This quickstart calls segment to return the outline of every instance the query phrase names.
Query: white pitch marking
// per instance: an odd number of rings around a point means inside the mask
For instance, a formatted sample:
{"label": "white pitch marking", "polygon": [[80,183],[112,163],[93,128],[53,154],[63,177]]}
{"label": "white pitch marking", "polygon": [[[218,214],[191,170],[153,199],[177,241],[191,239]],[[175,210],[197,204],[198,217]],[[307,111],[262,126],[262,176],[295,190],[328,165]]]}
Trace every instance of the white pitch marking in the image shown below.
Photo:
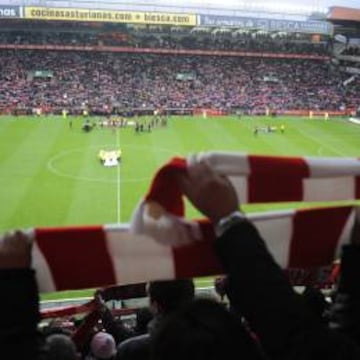
{"label": "white pitch marking", "polygon": [[[71,154],[75,152],[81,152],[90,148],[88,147],[81,147],[60,152],[48,160],[47,165],[47,169],[54,174],[60,177],[67,178],[75,180],[84,181],[104,183],[110,183],[112,184],[116,182],[116,180],[112,180],[92,177],[77,176],[69,173],[64,172],[59,169],[53,164],[58,160]],[[143,177],[129,178],[121,181],[123,182],[130,183],[149,181],[151,180],[151,176]],[[148,150],[150,148],[146,146],[137,145],[123,144],[123,147],[135,149],[135,150],[140,149]],[[168,153],[170,157],[175,155],[172,150],[159,147],[155,147],[156,150],[163,153]],[[107,144],[103,145],[95,145],[89,147],[93,148],[97,148],[102,147],[112,148],[112,145]]]}
{"label": "white pitch marking", "polygon": [[[120,203],[121,190],[120,179],[121,175],[120,166],[120,162],[117,166],[117,223],[120,224],[121,222],[121,201]],[[116,129],[116,150],[119,150],[120,148],[120,133],[119,129]],[[121,162],[122,155],[119,160]]]}

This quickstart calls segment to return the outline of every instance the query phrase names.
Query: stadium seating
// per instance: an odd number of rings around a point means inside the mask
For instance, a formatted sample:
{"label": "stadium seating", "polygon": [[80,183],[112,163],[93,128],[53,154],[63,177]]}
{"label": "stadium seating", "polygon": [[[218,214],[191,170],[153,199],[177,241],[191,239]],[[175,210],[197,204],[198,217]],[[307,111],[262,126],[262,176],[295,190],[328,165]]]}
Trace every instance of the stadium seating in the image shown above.
{"label": "stadium seating", "polygon": [[211,108],[229,111],[240,108],[251,114],[264,113],[266,107],[274,108],[280,112],[286,110],[333,110],[356,108],[360,102],[360,83],[358,79],[344,87],[343,82],[347,76],[336,71],[331,71],[328,64],[319,60],[247,58],[241,57],[187,56],[93,52],[49,51],[20,51],[2,50],[0,54],[0,111],[5,112],[20,112],[31,113],[34,108],[41,107],[44,113],[49,112],[61,113],[63,108],[69,109],[71,113],[80,113],[85,102],[92,113],[106,113],[114,107],[125,109],[152,109],[160,105],[170,108],[183,109]]}

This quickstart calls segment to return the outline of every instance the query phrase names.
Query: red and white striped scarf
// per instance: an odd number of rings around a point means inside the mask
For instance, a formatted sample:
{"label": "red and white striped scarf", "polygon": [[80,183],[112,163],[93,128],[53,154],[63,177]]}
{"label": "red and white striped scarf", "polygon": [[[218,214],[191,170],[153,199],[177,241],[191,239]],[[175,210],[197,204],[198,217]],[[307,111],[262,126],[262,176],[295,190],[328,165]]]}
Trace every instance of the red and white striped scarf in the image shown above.
{"label": "red and white striped scarf", "polygon": [[[183,277],[194,277],[220,274],[222,270],[212,249],[214,234],[212,225],[207,219],[191,220],[185,218],[183,196],[176,180],[190,165],[203,160],[216,172],[228,176],[235,187],[241,204],[287,201],[318,201],[351,200],[360,198],[360,161],[354,158],[302,158],[247,155],[233,153],[203,153],[187,159],[175,158],[158,170],[153,180],[148,194],[135,211],[129,229],[129,225],[115,226],[109,225],[101,226],[34,229],[35,242],[33,259],[41,292],[96,287],[114,284],[129,284],[158,279],[169,279]],[[348,241],[355,216],[353,206],[268,212],[248,215],[260,232],[276,261],[285,269],[314,270],[329,266],[338,255],[341,245]],[[153,207],[156,202],[157,218],[150,216],[146,210],[148,204]]]}

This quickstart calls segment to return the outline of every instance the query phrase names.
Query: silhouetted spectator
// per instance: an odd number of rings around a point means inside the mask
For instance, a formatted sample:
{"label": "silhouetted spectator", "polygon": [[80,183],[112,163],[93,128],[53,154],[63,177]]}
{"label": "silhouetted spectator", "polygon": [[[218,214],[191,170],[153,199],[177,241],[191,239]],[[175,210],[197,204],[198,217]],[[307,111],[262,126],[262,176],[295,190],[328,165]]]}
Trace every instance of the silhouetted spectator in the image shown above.
{"label": "silhouetted spectator", "polygon": [[161,323],[170,315],[181,307],[188,303],[194,298],[195,292],[194,284],[192,280],[181,279],[179,280],[154,281],[149,283],[148,290],[149,299],[151,308],[154,314],[154,319],[150,322],[148,327],[149,331],[147,334],[137,336],[124,341],[119,345],[117,357],[118,360],[139,360],[149,358],[149,354],[152,337]]}
{"label": "silhouetted spectator", "polygon": [[80,356],[77,352],[76,347],[74,343],[68,335],[62,334],[51,334],[46,339],[46,343],[47,353],[46,360],[79,360]]}
{"label": "silhouetted spectator", "polygon": [[143,308],[136,309],[136,323],[134,329],[136,335],[140,335],[145,334],[148,332],[148,326],[150,322],[153,318],[153,314],[150,308],[148,307],[141,307]]}

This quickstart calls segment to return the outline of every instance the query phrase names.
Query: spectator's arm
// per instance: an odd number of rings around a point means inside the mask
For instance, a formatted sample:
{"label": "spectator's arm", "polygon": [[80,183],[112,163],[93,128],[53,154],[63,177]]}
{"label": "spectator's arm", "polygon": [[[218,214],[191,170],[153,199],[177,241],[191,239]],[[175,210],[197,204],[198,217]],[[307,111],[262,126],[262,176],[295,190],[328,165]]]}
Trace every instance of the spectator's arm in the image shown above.
{"label": "spectator's arm", "polygon": [[106,305],[105,301],[102,298],[101,291],[97,291],[95,295],[95,302],[100,313],[101,314],[102,324],[105,330],[114,337],[116,344],[120,344],[119,343],[133,335],[130,331],[125,328],[122,323],[116,320],[113,315],[110,309]]}
{"label": "spectator's arm", "polygon": [[73,340],[78,350],[82,352],[82,353],[86,352],[90,339],[93,334],[93,330],[101,316],[100,312],[96,309],[89,313],[85,318],[81,324],[76,330],[72,336],[72,340]]}
{"label": "spectator's arm", "polygon": [[[268,356],[272,359],[310,359],[331,358],[334,354],[347,353],[350,360],[355,352],[354,358],[359,355],[359,349],[347,343],[346,339],[335,337],[316,319],[307,311],[299,297],[293,290],[283,271],[274,260],[265,245],[256,228],[244,218],[238,217],[238,220],[225,230],[215,244],[216,250],[220,260],[228,276],[228,295],[232,306],[240,313],[244,315],[253,331],[257,334]],[[238,207],[237,197],[234,189],[228,180],[213,172],[204,164],[198,164],[191,168],[185,178],[179,180],[185,193],[193,204],[216,224],[222,224],[221,219],[236,211]]]}
{"label": "spectator's arm", "polygon": [[351,237],[351,244],[345,245],[342,249],[342,253],[340,269],[340,278],[334,303],[331,309],[330,316],[330,327],[350,337],[360,345],[360,259],[360,210],[357,209],[355,222]]}
{"label": "spectator's arm", "polygon": [[302,352],[306,349],[305,336],[308,330],[312,330],[318,325],[313,323],[303,307],[299,297],[293,290],[289,282],[282,271],[272,258],[256,229],[251,223],[244,221],[231,227],[221,238],[216,241],[216,250],[222,264],[228,276],[228,296],[232,307],[244,315],[253,331],[258,335],[267,353],[273,357],[290,356],[292,351],[299,352],[298,347],[303,347]]}
{"label": "spectator's arm", "polygon": [[31,254],[32,242],[29,236],[21,232],[17,232],[6,234],[0,240],[0,287],[1,291],[0,300],[0,328],[1,350],[5,355],[9,349],[15,359],[17,355],[28,353],[31,359],[31,354],[35,355],[38,351],[38,347],[39,337],[37,331],[37,326],[40,319],[39,308],[38,290],[34,271],[30,269],[31,261]]}

